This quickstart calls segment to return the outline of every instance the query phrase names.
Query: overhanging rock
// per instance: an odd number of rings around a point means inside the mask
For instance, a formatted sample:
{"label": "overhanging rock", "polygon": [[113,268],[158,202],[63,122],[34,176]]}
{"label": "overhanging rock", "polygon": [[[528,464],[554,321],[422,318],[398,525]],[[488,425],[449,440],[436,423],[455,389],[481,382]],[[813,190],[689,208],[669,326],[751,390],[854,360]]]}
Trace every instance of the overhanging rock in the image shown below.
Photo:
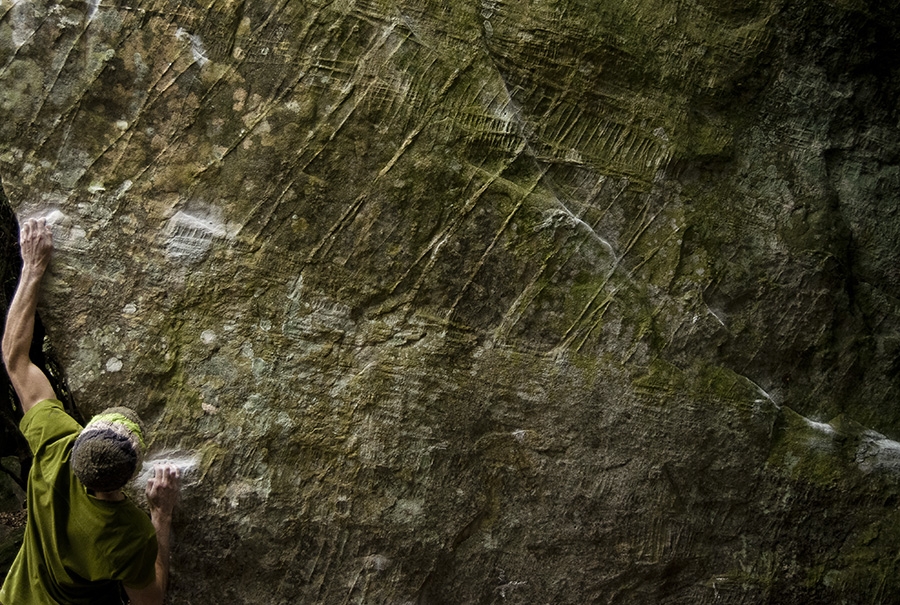
{"label": "overhanging rock", "polygon": [[723,2],[379,1],[299,2],[138,0],[132,3],[5,1],[0,20],[0,173],[19,217],[42,213],[52,222],[57,250],[46,286],[41,315],[85,415],[117,402],[134,406],[154,428],[153,448],[193,465],[177,521],[172,603],[807,602],[890,601],[900,590],[896,560],[899,414],[898,251],[897,3],[759,1],[740,9]]}

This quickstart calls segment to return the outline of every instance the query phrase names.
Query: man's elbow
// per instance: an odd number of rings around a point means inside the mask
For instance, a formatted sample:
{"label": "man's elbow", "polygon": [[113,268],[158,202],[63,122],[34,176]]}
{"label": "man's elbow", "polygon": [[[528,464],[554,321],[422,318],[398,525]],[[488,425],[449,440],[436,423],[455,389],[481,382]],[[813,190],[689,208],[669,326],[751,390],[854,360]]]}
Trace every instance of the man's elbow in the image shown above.
{"label": "man's elbow", "polygon": [[15,357],[5,341],[4,339],[2,350],[2,360],[4,367],[7,371],[9,373],[14,364]]}
{"label": "man's elbow", "polygon": [[3,334],[2,341],[0,348],[2,348],[2,357],[3,363],[9,373],[19,369],[21,369],[31,363],[30,355],[31,337],[25,339],[18,336],[15,329],[6,329]]}
{"label": "man's elbow", "polygon": [[2,358],[3,364],[8,374],[13,374],[20,365],[24,362],[30,362],[29,351],[23,351],[14,344],[9,342],[5,337],[2,343]]}

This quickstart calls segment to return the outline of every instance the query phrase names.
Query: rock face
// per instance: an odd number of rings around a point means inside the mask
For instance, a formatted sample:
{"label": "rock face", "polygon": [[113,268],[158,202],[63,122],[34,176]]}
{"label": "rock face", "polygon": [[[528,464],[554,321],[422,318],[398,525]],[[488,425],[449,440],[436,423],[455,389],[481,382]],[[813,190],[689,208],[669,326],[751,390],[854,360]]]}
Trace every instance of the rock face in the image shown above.
{"label": "rock face", "polygon": [[196,456],[177,521],[171,603],[888,603],[899,596],[900,469],[900,255],[896,196],[900,182],[898,3],[862,0],[790,1],[663,0],[387,1],[140,0],[117,4],[3,0],[0,28],[0,176],[19,218],[42,212],[52,221],[58,247],[40,311],[78,407],[86,416],[116,402],[132,405],[153,426],[155,451]]}

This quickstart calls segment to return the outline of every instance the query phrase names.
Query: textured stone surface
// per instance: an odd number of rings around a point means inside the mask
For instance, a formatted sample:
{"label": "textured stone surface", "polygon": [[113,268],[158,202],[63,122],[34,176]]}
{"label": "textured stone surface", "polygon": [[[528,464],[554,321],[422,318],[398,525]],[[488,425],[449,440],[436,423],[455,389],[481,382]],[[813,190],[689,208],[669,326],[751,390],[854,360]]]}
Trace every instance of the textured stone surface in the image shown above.
{"label": "textured stone surface", "polygon": [[18,216],[49,213],[58,246],[41,313],[79,409],[87,415],[113,402],[133,404],[155,429],[154,447],[198,454],[179,516],[171,602],[274,603],[820,603],[891,602],[900,592],[896,555],[900,461],[900,356],[897,189],[900,184],[897,3],[688,0],[622,0],[262,2],[258,1],[3,2],[0,23],[0,175]]}

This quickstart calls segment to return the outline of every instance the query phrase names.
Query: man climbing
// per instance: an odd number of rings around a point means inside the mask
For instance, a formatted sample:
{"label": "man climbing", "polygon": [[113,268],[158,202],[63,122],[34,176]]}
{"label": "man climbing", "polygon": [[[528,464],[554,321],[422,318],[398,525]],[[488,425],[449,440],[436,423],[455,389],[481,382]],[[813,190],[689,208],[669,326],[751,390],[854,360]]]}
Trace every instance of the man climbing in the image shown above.
{"label": "man climbing", "polygon": [[94,417],[84,429],[65,412],[45,374],[30,360],[29,351],[33,334],[39,286],[52,253],[52,233],[43,219],[25,221],[20,238],[23,265],[20,280],[8,313],[2,344],[3,361],[25,414],[20,425],[34,456],[27,489],[27,520],[24,542],[0,591],[2,605],[122,605],[122,587],[133,605],[162,605],[168,580],[172,512],[178,495],[179,476],[175,467],[157,467],[146,488],[150,518],[126,497],[122,489],[140,468],[144,444],[143,428],[137,415],[128,408],[112,408]]}

